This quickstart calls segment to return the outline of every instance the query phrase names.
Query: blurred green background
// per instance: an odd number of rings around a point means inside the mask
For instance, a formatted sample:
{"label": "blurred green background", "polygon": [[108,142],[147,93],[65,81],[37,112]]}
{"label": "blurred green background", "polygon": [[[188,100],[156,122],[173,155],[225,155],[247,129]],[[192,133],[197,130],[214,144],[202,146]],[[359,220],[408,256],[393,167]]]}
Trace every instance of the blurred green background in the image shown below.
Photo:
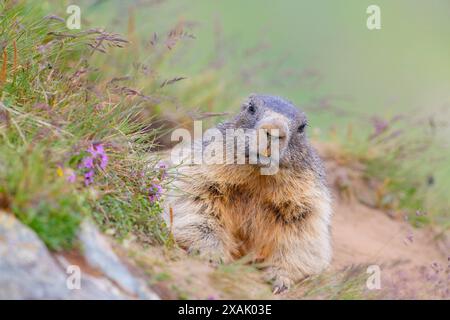
{"label": "blurred green background", "polygon": [[[98,25],[120,32],[126,31],[130,6],[137,3],[136,18],[136,30],[141,37],[150,39],[153,32],[164,32],[180,20],[193,22],[192,32],[196,39],[188,43],[189,49],[183,52],[183,63],[173,64],[171,70],[187,76],[194,74],[216,59],[226,66],[228,78],[246,77],[254,92],[265,92],[286,96],[300,105],[323,96],[328,97],[343,108],[354,111],[390,115],[405,111],[421,112],[440,107],[450,102],[450,2],[446,0],[423,1],[419,0],[384,0],[372,1],[360,0],[276,1],[254,0],[240,1],[236,0],[218,1],[203,0],[187,1],[104,1],[71,1],[80,5],[83,17],[93,25]],[[382,30],[369,31],[366,26],[366,9],[372,3],[381,7]],[[247,94],[247,88],[242,88],[242,96]]]}
{"label": "blurred green background", "polygon": [[[424,126],[424,119],[433,118],[438,125],[439,146],[430,157],[439,158],[439,164],[422,161],[422,169],[436,177],[442,194],[450,184],[449,148],[450,92],[450,1],[446,0],[369,0],[318,0],[314,1],[216,0],[175,1],[145,0],[128,1],[110,0],[49,1],[49,10],[65,18],[67,4],[78,4],[81,8],[83,29],[98,26],[127,35],[132,40],[148,43],[155,33],[163,36],[180,21],[196,39],[187,39],[162,69],[166,75],[187,77],[183,84],[188,84],[195,75],[213,68],[223,87],[223,99],[213,107],[214,111],[236,110],[240,101],[251,92],[273,94],[286,97],[307,110],[313,128],[326,139],[324,132],[332,127],[344,138],[349,124],[355,125],[356,136],[368,135],[374,129],[369,117],[389,119],[399,115],[411,116],[411,135],[422,135],[415,127]],[[375,4],[381,8],[381,30],[367,30],[367,6]],[[136,53],[145,62],[145,51]]]}

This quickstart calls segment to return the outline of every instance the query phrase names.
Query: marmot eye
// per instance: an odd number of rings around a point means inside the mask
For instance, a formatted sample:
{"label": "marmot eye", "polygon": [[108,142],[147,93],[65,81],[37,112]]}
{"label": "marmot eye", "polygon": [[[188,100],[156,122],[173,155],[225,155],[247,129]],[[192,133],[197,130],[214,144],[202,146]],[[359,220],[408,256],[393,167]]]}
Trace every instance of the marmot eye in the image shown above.
{"label": "marmot eye", "polygon": [[306,123],[302,124],[301,124],[298,129],[299,134],[300,133],[304,133],[303,132],[306,126]]}
{"label": "marmot eye", "polygon": [[250,102],[247,110],[252,114],[254,114],[256,112],[256,108],[254,104],[251,102]]}

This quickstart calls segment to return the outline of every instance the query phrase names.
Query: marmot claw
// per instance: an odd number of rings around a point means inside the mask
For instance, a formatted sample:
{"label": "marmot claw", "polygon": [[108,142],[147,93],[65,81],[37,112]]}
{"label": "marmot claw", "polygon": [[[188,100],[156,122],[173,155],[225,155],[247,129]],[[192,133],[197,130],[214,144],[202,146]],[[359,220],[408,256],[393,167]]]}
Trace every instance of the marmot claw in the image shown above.
{"label": "marmot claw", "polygon": [[289,278],[285,277],[277,277],[273,283],[272,286],[272,293],[275,294],[280,294],[290,289],[291,285],[291,281]]}

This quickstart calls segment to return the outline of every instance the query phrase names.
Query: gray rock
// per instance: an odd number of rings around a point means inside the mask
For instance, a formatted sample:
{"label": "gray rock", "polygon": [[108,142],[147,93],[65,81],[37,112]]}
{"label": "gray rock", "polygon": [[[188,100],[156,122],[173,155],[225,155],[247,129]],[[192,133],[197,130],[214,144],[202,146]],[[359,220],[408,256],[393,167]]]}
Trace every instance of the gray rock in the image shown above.
{"label": "gray rock", "polygon": [[[104,277],[95,277],[86,272],[80,267],[81,274],[80,281],[80,288],[71,290],[72,295],[68,299],[98,299],[119,300],[128,299],[131,297],[124,294],[124,292],[119,288],[111,281]],[[64,257],[60,255],[56,255],[57,260],[64,270],[69,270],[68,268],[72,266]],[[69,272],[66,276],[69,276]]]}
{"label": "gray rock", "polygon": [[155,293],[148,289],[144,282],[140,279],[133,276],[116,255],[108,241],[97,229],[92,223],[86,220],[82,224],[80,229],[79,238],[85,259],[90,266],[101,271],[109,278],[117,284],[128,293],[136,296],[141,299],[149,299],[154,300],[159,298]]}
{"label": "gray rock", "polygon": [[65,273],[70,264],[62,255],[56,255],[56,259],[48,250],[45,245],[32,230],[21,223],[12,215],[0,211],[0,299],[128,299],[132,298],[158,299],[159,297],[148,288],[143,281],[134,277],[122,263],[114,253],[106,238],[102,236],[92,224],[88,222],[83,223],[80,232],[80,241],[86,254],[85,260],[93,267],[101,271],[104,275],[96,276],[91,275],[81,269],[80,288],[73,288],[68,285],[70,273]]}
{"label": "gray rock", "polygon": [[65,276],[59,266],[51,256],[45,246],[35,233],[23,225],[13,216],[0,211],[0,299],[64,299],[68,298],[70,293],[65,284]]}

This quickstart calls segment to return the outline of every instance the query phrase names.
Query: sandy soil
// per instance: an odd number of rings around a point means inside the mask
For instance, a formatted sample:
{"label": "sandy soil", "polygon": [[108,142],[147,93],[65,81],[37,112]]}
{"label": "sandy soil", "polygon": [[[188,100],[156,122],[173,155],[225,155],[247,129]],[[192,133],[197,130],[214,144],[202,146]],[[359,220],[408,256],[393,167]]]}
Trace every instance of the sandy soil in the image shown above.
{"label": "sandy soil", "polygon": [[[333,225],[334,258],[330,269],[339,270],[352,264],[379,265],[381,273],[381,287],[387,290],[385,298],[436,298],[445,297],[450,298],[448,291],[449,287],[448,259],[443,248],[439,248],[437,239],[431,229],[414,229],[406,222],[393,220],[384,213],[358,204],[346,204],[337,202]],[[447,246],[447,255],[450,253]]]}

